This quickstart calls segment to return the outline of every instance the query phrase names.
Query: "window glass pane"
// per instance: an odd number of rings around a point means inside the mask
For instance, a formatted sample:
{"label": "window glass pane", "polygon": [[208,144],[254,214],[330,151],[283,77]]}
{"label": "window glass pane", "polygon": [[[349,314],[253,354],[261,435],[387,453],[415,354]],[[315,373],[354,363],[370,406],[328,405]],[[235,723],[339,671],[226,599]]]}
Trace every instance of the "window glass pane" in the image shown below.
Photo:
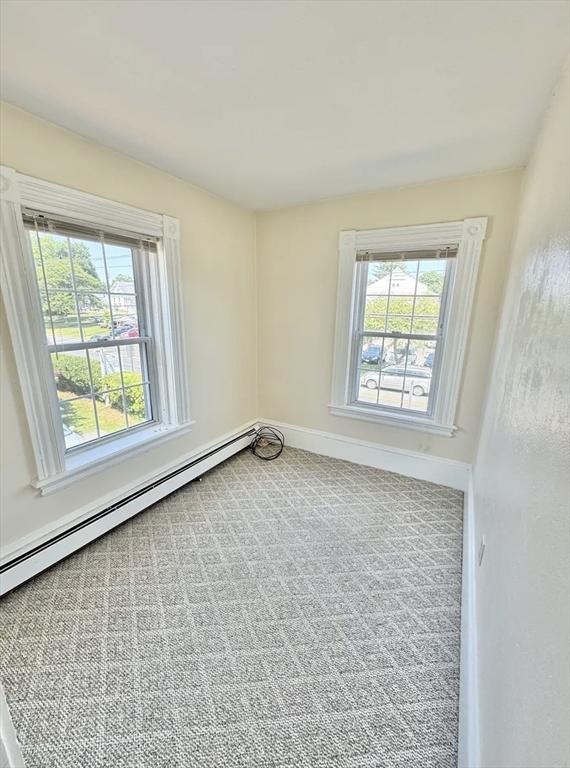
{"label": "window glass pane", "polygon": [[412,340],[408,343],[407,339],[401,339],[387,338],[385,341],[385,348],[384,361],[386,365],[395,366],[393,365],[403,366],[407,363],[408,365],[415,364],[417,357],[417,340]]}
{"label": "window glass pane", "polygon": [[402,408],[423,412],[427,411],[431,381],[431,374],[425,375],[425,372],[416,366],[412,366],[407,369],[404,381],[404,396],[402,402]]}
{"label": "window glass pane", "polygon": [[439,318],[436,316],[422,316],[414,315],[412,332],[415,334],[422,334],[437,335],[439,323]]}
{"label": "window glass pane", "polygon": [[67,395],[70,393],[60,393],[60,411],[62,416],[64,436],[66,448],[69,449],[98,438],[94,408],[94,403],[92,398],[88,397],[83,397],[72,399]]}
{"label": "window glass pane", "polygon": [[88,339],[97,332],[97,320],[105,307],[105,298],[106,286],[101,243],[69,237],[67,241],[68,252],[71,258],[71,277],[74,294],[73,299],[78,309],[80,326],[76,341]]}
{"label": "window glass pane", "polygon": [[386,298],[378,297],[366,298],[364,321],[364,326],[363,330],[370,330],[384,332],[386,329]]}
{"label": "window glass pane", "polygon": [[96,393],[112,389],[117,389],[122,386],[121,379],[121,373],[119,357],[119,349],[115,346],[89,349],[89,356],[91,363],[93,372],[97,370],[97,381],[94,381]]}
{"label": "window glass pane", "polygon": [[431,373],[433,367],[437,343],[436,341],[426,340],[414,340],[414,344],[416,355],[413,364],[414,367],[422,369],[427,373]]}
{"label": "window glass pane", "polygon": [[358,363],[361,369],[368,370],[378,371],[386,352],[386,345],[389,340],[373,336],[363,336],[360,343],[359,358]]}
{"label": "window glass pane", "polygon": [[140,334],[136,304],[123,305],[117,304],[117,300],[129,299],[135,302],[135,296],[128,297],[111,294],[111,303],[114,325],[114,338],[137,338]]}
{"label": "window glass pane", "polygon": [[393,376],[384,376],[382,382],[379,392],[379,405],[400,409],[401,408],[402,390],[398,388]]}
{"label": "window glass pane", "polygon": [[[414,297],[393,296],[390,298],[389,309],[389,314],[393,316],[411,316],[414,309]],[[386,299],[386,306],[387,304],[387,297]]]}
{"label": "window glass pane", "polygon": [[127,422],[124,410],[121,390],[113,392],[99,394],[96,398],[96,403],[100,434],[107,435],[123,430],[127,428]]}
{"label": "window glass pane", "polygon": [[143,368],[144,351],[141,344],[130,344],[119,347],[119,351],[121,358],[121,362],[126,385],[137,384],[142,382],[147,379],[146,372]]}
{"label": "window glass pane", "polygon": [[55,291],[73,291],[73,284],[67,242],[67,238],[49,232],[33,230],[29,232],[39,286],[44,290]]}
{"label": "window glass pane", "polygon": [[386,331],[390,333],[398,333],[409,334],[411,330],[412,319],[411,315],[407,316],[403,315],[393,315],[391,314],[387,316]]}
{"label": "window glass pane", "polygon": [[[103,249],[100,242],[96,240],[84,240],[78,237],[69,237],[69,249],[73,263],[73,268],[76,291],[86,291],[98,293],[104,293],[107,289],[107,283],[105,275],[105,265],[103,259]],[[68,238],[61,238],[67,242]]]}
{"label": "window glass pane", "polygon": [[42,302],[42,309],[44,313],[46,328],[53,324],[53,330],[56,344],[62,344],[68,342],[75,342],[80,340],[80,333],[75,300],[75,295],[71,292],[51,290],[41,296]]}
{"label": "window glass pane", "polygon": [[419,262],[418,281],[418,295],[424,295],[441,296],[443,288],[446,270],[450,262],[444,258],[439,260],[425,260]]}
{"label": "window glass pane", "polygon": [[109,285],[111,293],[128,294],[135,294],[135,289],[133,259],[132,250],[126,247],[108,244],[105,244],[105,255],[109,279]]}
{"label": "window glass pane", "polygon": [[102,246],[100,242],[73,237],[69,237],[68,245],[71,256],[73,271],[73,278],[76,292],[85,294],[106,292],[107,289]]}
{"label": "window glass pane", "polygon": [[142,386],[125,386],[125,390],[121,388],[99,393],[96,398],[100,430],[104,434],[110,434],[121,429],[138,425],[151,419],[151,412],[149,392],[147,384]]}
{"label": "window glass pane", "polygon": [[81,312],[80,317],[84,341],[106,341],[112,339],[108,294],[92,294],[91,299],[92,303],[91,308]]}
{"label": "window glass pane", "polygon": [[439,317],[441,309],[441,298],[433,296],[417,296],[415,305],[412,332],[415,334],[438,334]]}
{"label": "window glass pane", "polygon": [[365,403],[377,405],[378,397],[380,372],[377,367],[375,371],[371,367],[367,368],[359,368],[359,384],[358,401]]}
{"label": "window glass pane", "polygon": [[[387,286],[384,285],[382,279],[368,284],[365,300],[364,321],[364,330],[385,331],[386,325],[386,316],[388,308],[388,295],[380,292],[387,291]],[[371,280],[371,268],[375,265],[369,265],[368,272],[368,280]]]}
{"label": "window glass pane", "polygon": [[130,387],[125,389],[125,393],[127,409],[128,420],[130,427],[152,419],[148,384],[142,386]]}
{"label": "window glass pane", "polygon": [[92,394],[92,383],[91,374],[93,377],[93,383],[96,387],[99,372],[96,366],[92,365],[90,370],[86,350],[75,350],[67,352],[51,353],[51,360],[59,398],[66,398]]}
{"label": "window glass pane", "polygon": [[108,295],[100,293],[94,294],[78,294],[80,309],[80,322],[84,341],[103,340],[111,339],[110,324],[110,320],[108,306]]}

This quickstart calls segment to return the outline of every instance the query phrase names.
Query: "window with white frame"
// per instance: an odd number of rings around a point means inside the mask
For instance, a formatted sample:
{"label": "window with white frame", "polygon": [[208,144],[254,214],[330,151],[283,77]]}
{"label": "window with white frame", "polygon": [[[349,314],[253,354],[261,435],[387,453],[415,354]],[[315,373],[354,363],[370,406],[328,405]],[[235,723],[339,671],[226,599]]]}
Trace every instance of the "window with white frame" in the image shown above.
{"label": "window with white frame", "polygon": [[190,427],[180,290],[179,226],[177,220],[120,204],[19,174],[2,167],[2,250],[3,290],[38,470],[37,486],[45,493],[112,461],[121,452],[133,453]]}
{"label": "window with white frame", "polygon": [[156,241],[138,240],[55,219],[41,212],[25,210],[23,217],[30,239],[36,273],[47,345],[57,391],[66,451],[76,451],[86,444],[94,443],[153,422],[158,409],[155,392],[156,386],[151,324],[145,299],[149,292],[149,262],[156,252]]}
{"label": "window with white frame", "polygon": [[376,421],[451,435],[455,428],[454,420],[473,294],[481,246],[485,233],[486,219],[469,219],[461,222],[392,229],[342,232],[340,240],[339,284],[331,412],[336,415]]}

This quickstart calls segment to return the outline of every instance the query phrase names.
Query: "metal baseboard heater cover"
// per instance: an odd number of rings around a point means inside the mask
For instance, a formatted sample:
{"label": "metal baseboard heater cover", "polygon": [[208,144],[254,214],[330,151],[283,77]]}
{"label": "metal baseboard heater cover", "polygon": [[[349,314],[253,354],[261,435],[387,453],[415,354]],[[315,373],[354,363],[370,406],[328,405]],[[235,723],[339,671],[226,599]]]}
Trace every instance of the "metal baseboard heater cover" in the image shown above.
{"label": "metal baseboard heater cover", "polygon": [[119,500],[111,505],[8,561],[0,566],[0,594],[5,594],[74,552],[80,549],[163,498],[195,479],[249,445],[255,433],[254,427],[234,437],[204,454],[190,461]]}

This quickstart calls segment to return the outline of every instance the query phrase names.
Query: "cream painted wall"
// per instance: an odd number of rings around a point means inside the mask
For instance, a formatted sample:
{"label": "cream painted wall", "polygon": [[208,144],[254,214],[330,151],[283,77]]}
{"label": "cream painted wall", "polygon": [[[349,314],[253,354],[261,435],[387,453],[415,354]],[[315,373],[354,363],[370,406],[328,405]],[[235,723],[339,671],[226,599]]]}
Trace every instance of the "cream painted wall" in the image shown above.
{"label": "cream painted wall", "polygon": [[[510,254],[510,243],[522,172],[513,171],[421,186],[403,188],[258,214],[257,232],[260,417],[471,463],[478,434],[495,330]],[[459,428],[455,437],[449,438],[329,415],[337,282],[338,234],[341,230],[399,226],[449,221],[484,215],[489,217],[487,239],[484,245],[456,422]]]}
{"label": "cream painted wall", "polygon": [[2,520],[1,541],[3,546],[121,487],[126,481],[133,481],[256,418],[256,397],[255,214],[88,140],[39,119],[9,105],[2,105],[1,126],[1,163],[34,176],[180,219],[183,284],[190,364],[191,410],[196,423],[192,433],[84,480],[60,492],[41,498],[30,486],[35,470],[29,435],[5,317],[2,311],[1,364],[0,378],[2,414]]}
{"label": "cream painted wall", "polygon": [[481,753],[481,768],[557,768],[570,765],[569,581],[570,443],[568,424],[570,361],[569,135],[569,76],[566,68],[524,178],[520,214],[514,242],[514,256],[502,318],[492,380],[474,473],[476,543],[484,535],[487,549],[477,577],[477,608]]}

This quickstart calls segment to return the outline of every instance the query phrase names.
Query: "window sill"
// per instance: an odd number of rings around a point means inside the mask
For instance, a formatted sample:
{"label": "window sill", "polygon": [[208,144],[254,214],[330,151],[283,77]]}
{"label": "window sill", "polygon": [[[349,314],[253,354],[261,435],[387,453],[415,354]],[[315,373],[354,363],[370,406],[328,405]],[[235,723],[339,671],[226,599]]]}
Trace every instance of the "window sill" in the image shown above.
{"label": "window sill", "polygon": [[114,465],[120,457],[128,458],[148,450],[173,438],[181,436],[191,431],[192,425],[196,422],[192,421],[185,424],[169,427],[162,427],[157,425],[128,434],[117,440],[94,446],[90,449],[82,451],[68,457],[66,463],[66,471],[40,480],[33,481],[32,485],[40,491],[41,495],[46,495],[66,487],[88,476]]}
{"label": "window sill", "polygon": [[384,424],[395,427],[400,427],[450,437],[452,437],[457,428],[453,425],[448,425],[436,423],[420,416],[415,416],[407,414],[390,414],[363,406],[349,405],[329,405],[329,410],[332,415]]}

